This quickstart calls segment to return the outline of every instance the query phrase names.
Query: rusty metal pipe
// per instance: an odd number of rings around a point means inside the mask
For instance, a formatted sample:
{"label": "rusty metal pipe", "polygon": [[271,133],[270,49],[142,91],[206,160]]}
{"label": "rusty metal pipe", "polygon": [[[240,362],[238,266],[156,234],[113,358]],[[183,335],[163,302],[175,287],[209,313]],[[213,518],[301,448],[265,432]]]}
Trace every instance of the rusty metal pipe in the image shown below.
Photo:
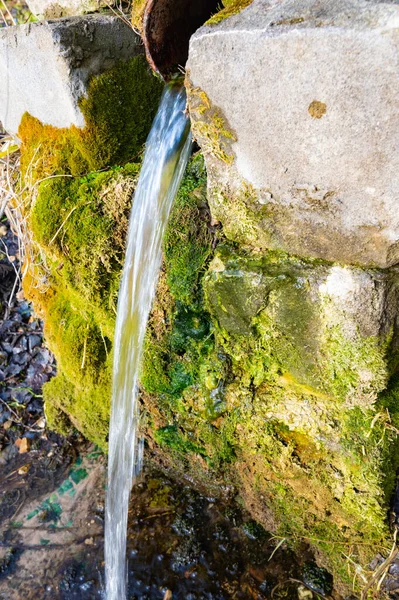
{"label": "rusty metal pipe", "polygon": [[153,69],[162,75],[164,79],[168,80],[185,66],[188,56],[189,38],[213,14],[217,12],[220,5],[220,0],[148,0],[144,11],[143,32],[144,43],[148,61]]}

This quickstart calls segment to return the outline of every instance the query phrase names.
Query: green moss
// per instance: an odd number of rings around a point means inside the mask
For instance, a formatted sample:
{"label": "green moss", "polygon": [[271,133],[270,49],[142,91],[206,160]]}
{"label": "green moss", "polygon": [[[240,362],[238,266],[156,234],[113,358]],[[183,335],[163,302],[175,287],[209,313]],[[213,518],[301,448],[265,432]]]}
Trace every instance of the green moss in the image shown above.
{"label": "green moss", "polygon": [[144,57],[136,57],[89,81],[88,94],[79,102],[87,125],[83,128],[59,129],[43,124],[29,115],[24,115],[19,132],[22,142],[22,171],[26,187],[33,192],[25,195],[25,212],[32,231],[31,262],[24,277],[24,289],[27,297],[33,300],[36,311],[45,319],[45,335],[58,363],[58,374],[43,390],[49,422],[60,431],[67,431],[66,415],[85,436],[105,450],[110,406],[112,351],[118,287],[123,263],[124,248],[132,197],[140,167],[138,163],[125,163],[132,158],[139,158],[155,114],[163,86],[150,72]]}
{"label": "green moss", "polygon": [[104,367],[108,359],[111,343],[102,336],[100,328],[93,311],[82,302],[74,302],[73,296],[68,294],[68,291],[59,289],[53,301],[49,303],[46,324],[47,338],[58,359],[58,363],[62,370],[71,381],[80,381],[87,377],[95,379]]}
{"label": "green moss", "polygon": [[99,296],[106,305],[118,284],[120,270],[123,259],[123,246],[127,228],[132,194],[140,165],[126,165],[128,166],[101,173],[94,173],[82,178],[56,178],[45,181],[39,186],[39,193],[30,215],[31,228],[38,244],[46,249],[46,253],[55,263],[62,264],[62,278],[89,300]]}
{"label": "green moss", "polygon": [[202,156],[197,156],[191,161],[174,205],[164,242],[165,264],[165,271],[158,289],[158,296],[148,330],[145,346],[141,380],[145,390],[153,394],[159,394],[165,405],[180,397],[183,391],[197,379],[201,361],[211,352],[212,346],[209,317],[202,307],[200,282],[210,255],[211,239],[204,210],[205,174]]}
{"label": "green moss", "polygon": [[65,412],[55,404],[51,402],[45,403],[45,413],[47,424],[50,430],[56,431],[58,433],[67,437],[72,431],[71,421]]}
{"label": "green moss", "polygon": [[224,117],[219,109],[212,105],[206,93],[200,88],[194,88],[189,77],[189,71],[187,71],[185,83],[188,94],[188,103],[190,112],[193,135],[201,140],[201,149],[204,155],[210,154],[219,160],[227,164],[231,164],[234,159],[231,149],[231,143],[236,140],[236,136],[229,128]]}
{"label": "green moss", "polygon": [[66,378],[61,372],[44,386],[43,393],[46,413],[50,418],[49,425],[61,433],[65,433],[65,424],[64,415],[66,415],[76,428],[81,431],[86,438],[94,442],[102,449],[106,449],[106,442],[108,435],[110,403],[110,373],[104,374],[95,382],[89,379],[85,382],[77,385]]}
{"label": "green moss", "polygon": [[253,0],[223,0],[223,9],[218,12],[209,19],[206,24],[208,25],[212,25],[216,24],[229,17],[239,13],[242,10],[251,4]]}
{"label": "green moss", "polygon": [[[231,418],[218,427],[217,421],[226,410],[219,384],[223,379],[227,369],[226,357],[216,351],[210,316],[204,307],[202,287],[202,281],[212,253],[213,234],[210,225],[210,215],[205,201],[206,179],[202,156],[198,155],[191,160],[175,203],[164,242],[164,271],[159,283],[157,296],[147,332],[141,376],[141,382],[146,393],[156,397],[155,402],[163,417],[157,421],[156,441],[165,445],[167,441],[159,435],[168,435],[168,446],[185,447],[183,452],[206,456],[207,464],[214,467],[231,461],[234,455],[234,449],[230,439],[236,414],[232,413]],[[183,429],[188,436],[188,445],[177,436]]]}
{"label": "green moss", "polygon": [[[361,396],[366,407],[369,403],[370,394],[373,397],[373,390],[383,390],[387,383],[387,373],[386,354],[390,346],[391,336],[387,336],[385,340],[379,340],[373,337],[356,339],[349,341],[343,334],[340,326],[334,325],[328,328],[325,343],[328,349],[329,359],[325,364],[326,374],[330,381],[333,394],[339,398],[344,399],[350,404],[353,394],[357,394],[357,403]],[[366,375],[362,381],[359,371],[362,370]]]}
{"label": "green moss", "polygon": [[120,63],[109,71],[93,79],[89,85],[87,97],[83,97],[80,101],[80,107],[84,115],[86,123],[86,130],[80,147],[83,158],[87,161],[90,170],[97,170],[106,166],[124,163],[133,159],[137,160],[150,129],[157,109],[163,87],[163,83],[152,74],[144,57],[138,56],[125,63]]}
{"label": "green moss", "polygon": [[[386,386],[387,370],[386,354],[391,344],[391,335],[379,339],[365,337],[354,329],[349,336],[338,313],[334,313],[322,293],[315,295],[315,281],[324,282],[330,267],[320,261],[304,261],[278,252],[250,253],[224,242],[212,256],[210,247],[206,256],[207,273],[200,265],[197,280],[187,267],[191,283],[186,289],[184,277],[187,265],[176,260],[166,265],[150,330],[144,370],[148,370],[146,391],[154,395],[160,412],[154,437],[162,445],[168,444],[186,463],[194,456],[206,458],[202,469],[213,477],[233,477],[244,500],[250,503],[259,502],[256,512],[269,524],[271,513],[277,524],[277,533],[293,545],[306,540],[317,550],[319,558],[334,574],[341,590],[348,589],[356,572],[365,574],[368,563],[378,549],[383,552],[390,545],[386,514],[394,477],[385,475],[385,468],[394,473],[399,460],[392,458],[397,388],[376,404],[377,392]],[[194,307],[197,315],[200,305],[209,330],[192,329]],[[177,229],[188,247],[196,237],[195,230],[178,223]],[[168,442],[157,437],[159,431],[168,432]],[[188,249],[184,247],[177,256],[185,256]],[[355,588],[360,590],[361,578],[355,581]],[[395,412],[391,417],[385,412],[388,407]]]}
{"label": "green moss", "polygon": [[206,173],[203,158],[199,153],[192,160],[182,183],[171,214],[164,242],[165,264],[169,289],[175,300],[187,305],[201,302],[200,288],[199,283],[211,253],[211,237],[208,224],[209,216],[206,198]]}
{"label": "green moss", "polygon": [[165,446],[178,453],[194,452],[200,454],[204,454],[204,449],[184,437],[175,425],[169,425],[154,431],[154,438],[161,446]]}
{"label": "green moss", "polygon": [[123,255],[132,195],[138,176],[139,164],[129,164],[106,171],[78,178],[55,178],[42,182],[38,187],[37,197],[29,215],[37,260],[30,267],[24,281],[24,288],[28,298],[34,299],[35,309],[44,317],[46,338],[57,359],[58,375],[44,387],[43,393],[50,425],[60,431],[67,432],[66,415],[85,436],[105,450],[110,407],[112,352],[118,286],[123,263]]}

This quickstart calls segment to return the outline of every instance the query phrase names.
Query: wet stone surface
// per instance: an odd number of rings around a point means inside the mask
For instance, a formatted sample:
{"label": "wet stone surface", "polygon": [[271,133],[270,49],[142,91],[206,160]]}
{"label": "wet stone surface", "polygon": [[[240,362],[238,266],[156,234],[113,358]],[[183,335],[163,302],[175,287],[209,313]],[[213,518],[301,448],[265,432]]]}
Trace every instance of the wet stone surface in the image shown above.
{"label": "wet stone surface", "polygon": [[[129,515],[128,552],[129,600],[174,600],[283,599],[310,600],[321,596],[329,597],[330,589],[312,588],[314,581],[321,582],[327,575],[316,567],[304,546],[296,556],[278,539],[274,538],[235,505],[209,498],[159,472],[147,471],[132,491]],[[26,501],[19,513],[3,527],[0,542],[0,600],[32,599],[91,600],[104,598],[104,576],[103,547],[105,458],[93,448],[87,448],[74,462],[61,484],[50,493],[33,502]],[[308,582],[310,570],[313,584]]]}
{"label": "wet stone surface", "polygon": [[[158,472],[147,471],[140,482],[133,488],[129,511],[128,552],[129,600],[207,600],[287,598],[311,600],[320,596],[329,597],[330,588],[316,591],[309,583],[309,564],[313,583],[326,577],[326,573],[318,569],[304,546],[298,554],[300,560],[278,539],[274,538],[235,505],[208,498],[193,489]],[[105,458],[95,450],[88,448],[77,458],[56,489],[34,502],[26,501],[22,509],[2,530],[0,545],[0,600],[30,599],[91,600],[104,598],[104,577],[103,547]]]}
{"label": "wet stone surface", "polygon": [[[302,584],[303,565],[283,543],[275,552],[279,539],[274,538],[234,504],[223,504],[212,498],[207,498],[187,486],[180,485],[160,474],[150,474],[134,488],[129,517],[128,547],[129,599],[134,600],[154,600],[167,598],[193,600],[222,600],[230,598],[255,599],[262,600],[270,597],[273,589],[275,598],[298,598],[298,586]],[[302,555],[303,563],[311,558],[304,547]]]}

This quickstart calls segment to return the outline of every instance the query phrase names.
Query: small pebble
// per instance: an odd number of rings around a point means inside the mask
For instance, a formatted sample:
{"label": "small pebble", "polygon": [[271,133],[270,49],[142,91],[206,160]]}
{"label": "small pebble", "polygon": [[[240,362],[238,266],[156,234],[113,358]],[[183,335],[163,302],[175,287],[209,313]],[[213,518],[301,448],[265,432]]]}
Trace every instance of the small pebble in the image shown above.
{"label": "small pebble", "polygon": [[93,538],[89,538],[85,539],[84,543],[87,545],[93,545],[94,543],[94,542]]}
{"label": "small pebble", "polygon": [[24,437],[25,438],[18,438],[15,442],[15,446],[19,449],[19,453],[21,454],[29,452],[30,446],[30,441],[28,438]]}

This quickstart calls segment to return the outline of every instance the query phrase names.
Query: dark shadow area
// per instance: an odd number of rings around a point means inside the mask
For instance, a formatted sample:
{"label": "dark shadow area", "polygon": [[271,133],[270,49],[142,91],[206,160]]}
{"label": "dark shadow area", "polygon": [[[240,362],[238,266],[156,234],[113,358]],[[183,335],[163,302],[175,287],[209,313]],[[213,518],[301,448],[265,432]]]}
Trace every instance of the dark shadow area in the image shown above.
{"label": "dark shadow area", "polygon": [[192,34],[220,8],[220,0],[174,0],[149,0],[146,6],[144,21],[144,40],[147,56],[152,68],[160,73],[165,79],[169,79],[178,71],[179,67],[184,67],[188,57],[189,40]]}

